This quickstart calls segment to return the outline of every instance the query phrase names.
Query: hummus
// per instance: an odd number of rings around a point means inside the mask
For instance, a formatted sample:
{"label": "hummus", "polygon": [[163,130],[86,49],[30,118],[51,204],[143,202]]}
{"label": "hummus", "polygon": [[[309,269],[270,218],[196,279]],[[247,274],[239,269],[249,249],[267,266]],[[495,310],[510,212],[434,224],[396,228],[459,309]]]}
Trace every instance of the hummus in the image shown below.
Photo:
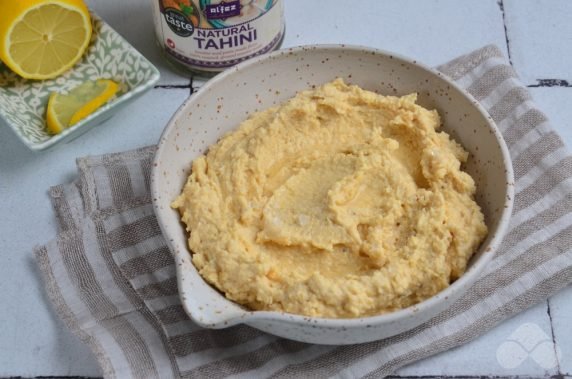
{"label": "hummus", "polygon": [[302,92],[282,105],[256,113],[193,162],[191,174],[181,194],[172,205],[178,209],[190,235],[188,242],[192,253],[192,260],[202,277],[234,301],[256,310],[271,310],[330,318],[362,317],[393,311],[415,304],[441,291],[464,272],[468,261],[488,232],[482,212],[474,200],[475,186],[473,179],[459,167],[469,154],[445,132],[438,132],[440,121],[438,113],[416,105],[416,94],[400,97],[384,96],[349,85],[339,79],[315,89]]}

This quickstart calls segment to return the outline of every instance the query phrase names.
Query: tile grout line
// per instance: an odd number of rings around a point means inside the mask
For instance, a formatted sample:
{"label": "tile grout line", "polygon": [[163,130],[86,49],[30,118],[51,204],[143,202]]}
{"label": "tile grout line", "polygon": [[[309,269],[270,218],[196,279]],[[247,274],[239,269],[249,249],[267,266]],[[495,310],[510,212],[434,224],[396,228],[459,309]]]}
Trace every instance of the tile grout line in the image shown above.
{"label": "tile grout line", "polygon": [[152,88],[157,89],[184,89],[189,88],[189,85],[156,85]]}
{"label": "tile grout line", "polygon": [[193,94],[195,91],[194,86],[193,88],[194,80],[194,76],[191,75],[190,78],[189,82],[190,94],[188,95],[193,95]]}
{"label": "tile grout line", "polygon": [[500,9],[502,16],[504,30],[506,46],[507,46],[508,59],[511,66],[513,66],[511,54],[510,43],[508,35],[508,31],[507,27],[506,20],[504,5],[504,0],[498,0],[497,3]]}
{"label": "tile grout line", "polygon": [[546,298],[547,309],[547,313],[549,318],[550,324],[551,333],[551,337],[553,345],[553,353],[554,351],[557,366],[556,366],[558,371],[558,375],[562,376],[560,361],[557,350],[557,346],[556,341],[554,330],[552,315],[551,316],[550,298]]}
{"label": "tile grout line", "polygon": [[[196,85],[194,81],[195,81],[195,77],[193,76],[191,76],[190,81],[190,95],[192,95],[198,91],[202,86],[205,83],[201,83],[197,85]],[[199,76],[199,81],[201,81],[200,78]]]}
{"label": "tile grout line", "polygon": [[189,89],[190,91],[190,95],[194,94],[200,87],[200,84],[199,86],[195,86],[194,81],[194,76],[190,76],[189,80],[189,84],[183,84],[179,85],[173,84],[162,84],[153,86],[153,89]]}
{"label": "tile grout line", "polygon": [[557,87],[572,88],[572,84],[567,81],[568,80],[560,79],[536,79],[537,83],[535,84],[530,84],[526,86],[530,88],[543,87]]}

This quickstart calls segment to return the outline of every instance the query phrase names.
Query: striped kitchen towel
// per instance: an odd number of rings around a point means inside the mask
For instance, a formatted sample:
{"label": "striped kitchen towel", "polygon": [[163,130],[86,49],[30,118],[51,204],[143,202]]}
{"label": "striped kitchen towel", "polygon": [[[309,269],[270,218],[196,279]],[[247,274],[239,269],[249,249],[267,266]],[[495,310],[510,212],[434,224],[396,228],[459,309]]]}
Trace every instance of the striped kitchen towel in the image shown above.
{"label": "striped kitchen towel", "polygon": [[444,65],[438,68],[466,89],[487,108],[506,139],[513,161],[517,192],[512,220],[502,247],[473,288],[450,308],[419,327],[391,338],[365,344],[348,346],[325,346],[305,344],[276,337],[246,326],[237,326],[223,330],[200,329],[188,319],[178,299],[174,264],[153,213],[149,191],[149,178],[154,148],[150,147],[128,152],[78,159],[79,177],[74,183],[56,186],[50,192],[61,230],[56,239],[37,249],[35,254],[45,281],[47,292],[58,314],[72,331],[92,349],[106,377],[128,378],[305,377],[379,377],[391,374],[401,366],[462,344],[481,335],[502,321],[545,299],[572,282],[572,160],[559,137],[551,128],[545,115],[536,108],[528,92],[496,47],[488,46]]}

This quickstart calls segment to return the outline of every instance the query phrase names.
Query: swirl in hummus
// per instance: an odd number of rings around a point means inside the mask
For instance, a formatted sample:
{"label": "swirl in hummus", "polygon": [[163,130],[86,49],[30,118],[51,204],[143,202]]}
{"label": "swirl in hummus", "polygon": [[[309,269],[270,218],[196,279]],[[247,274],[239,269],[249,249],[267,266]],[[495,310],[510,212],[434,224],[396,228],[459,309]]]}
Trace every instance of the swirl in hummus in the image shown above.
{"label": "swirl in hummus", "polygon": [[256,310],[271,310],[330,318],[349,318],[373,315],[397,310],[419,302],[441,291],[464,272],[468,261],[487,234],[483,214],[474,199],[475,183],[460,167],[469,154],[445,132],[438,132],[440,121],[438,113],[416,105],[416,94],[400,97],[384,96],[349,85],[338,79],[318,88],[302,92],[283,104],[254,114],[193,162],[192,171],[182,193],[172,205],[178,209],[187,228],[193,263],[205,279],[234,301]]}

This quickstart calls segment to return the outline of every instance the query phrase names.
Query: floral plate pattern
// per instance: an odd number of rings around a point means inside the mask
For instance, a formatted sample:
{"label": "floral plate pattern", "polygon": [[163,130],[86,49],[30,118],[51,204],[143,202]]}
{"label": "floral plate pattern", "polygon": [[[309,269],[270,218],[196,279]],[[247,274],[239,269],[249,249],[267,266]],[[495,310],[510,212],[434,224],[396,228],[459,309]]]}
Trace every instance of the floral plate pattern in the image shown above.
{"label": "floral plate pattern", "polygon": [[[32,150],[43,150],[63,141],[69,141],[112,116],[123,105],[135,99],[153,86],[159,79],[159,71],[112,28],[92,13],[93,33],[89,47],[81,60],[71,69],[54,79],[41,81],[24,79],[15,74],[0,62],[0,119],[15,131],[18,137]],[[47,103],[51,92],[55,91],[65,93],[85,80],[110,79],[120,83],[121,89],[117,96],[81,121],[57,135],[51,135],[46,131],[45,115]]]}

